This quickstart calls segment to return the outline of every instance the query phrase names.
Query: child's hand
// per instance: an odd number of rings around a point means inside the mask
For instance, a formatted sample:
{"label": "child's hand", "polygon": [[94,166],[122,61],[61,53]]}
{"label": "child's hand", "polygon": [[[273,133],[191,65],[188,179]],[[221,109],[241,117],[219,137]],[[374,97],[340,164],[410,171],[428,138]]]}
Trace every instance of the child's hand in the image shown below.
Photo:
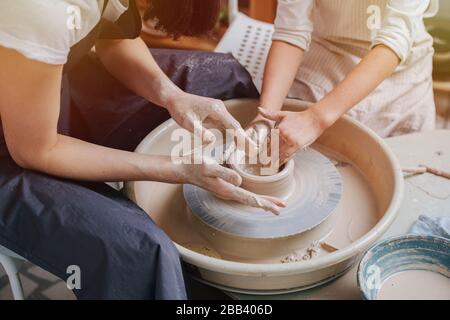
{"label": "child's hand", "polygon": [[275,121],[275,128],[279,129],[280,139],[280,165],[284,164],[292,158],[298,150],[300,150],[311,145],[323,132],[329,126],[319,113],[318,113],[312,108],[302,112],[295,112],[283,111],[273,112],[259,107],[259,114],[265,118],[270,120]]}

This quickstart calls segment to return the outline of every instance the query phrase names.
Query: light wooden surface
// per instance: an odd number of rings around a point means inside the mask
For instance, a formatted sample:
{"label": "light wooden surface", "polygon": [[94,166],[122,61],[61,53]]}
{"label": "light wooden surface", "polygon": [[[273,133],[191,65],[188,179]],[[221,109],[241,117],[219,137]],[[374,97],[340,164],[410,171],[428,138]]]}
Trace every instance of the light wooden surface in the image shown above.
{"label": "light wooden surface", "polygon": [[435,90],[444,91],[450,93],[450,81],[445,82],[443,81],[434,81],[433,84],[433,86]]}
{"label": "light wooden surface", "polygon": [[[450,180],[428,174],[405,177],[405,189],[403,203],[393,224],[383,236],[382,239],[407,233],[414,222],[418,219],[419,215],[423,214],[435,217],[445,215],[450,216]],[[430,132],[408,135],[385,140],[397,156],[401,165],[406,167],[422,165],[427,165],[445,170],[450,172],[450,129]],[[275,296],[257,296],[228,293],[233,299],[266,299],[270,300],[281,299],[295,300],[346,299],[361,299],[356,279],[357,265],[343,276],[327,285],[301,292]]]}
{"label": "light wooden surface", "polygon": [[251,17],[260,20],[265,21],[263,22],[273,23],[276,15],[277,0],[250,0],[250,10],[249,12]]}

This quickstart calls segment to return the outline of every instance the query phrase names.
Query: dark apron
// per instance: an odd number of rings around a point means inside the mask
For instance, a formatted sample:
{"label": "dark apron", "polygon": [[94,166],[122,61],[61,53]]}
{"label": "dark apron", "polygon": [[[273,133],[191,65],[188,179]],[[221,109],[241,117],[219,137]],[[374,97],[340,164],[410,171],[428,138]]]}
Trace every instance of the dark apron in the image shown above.
{"label": "dark apron", "polygon": [[[8,248],[64,280],[68,278],[67,268],[73,264],[81,268],[81,289],[73,291],[79,299],[185,299],[186,295],[179,255],[171,240],[155,224],[148,215],[119,192],[102,183],[84,183],[62,179],[22,169],[15,164],[8,152],[0,126],[0,244]],[[106,71],[94,54],[86,54],[98,38],[133,38],[139,34],[140,20],[134,1],[130,1],[130,8],[115,25],[102,21],[86,39],[73,48],[63,79],[59,132],[98,144],[124,150],[134,150],[138,143],[155,127],[170,117],[165,110],[132,93]],[[238,97],[258,97],[257,92],[247,71],[231,55],[171,50],[152,50],[153,55],[160,66],[179,87],[191,93],[225,100]]]}

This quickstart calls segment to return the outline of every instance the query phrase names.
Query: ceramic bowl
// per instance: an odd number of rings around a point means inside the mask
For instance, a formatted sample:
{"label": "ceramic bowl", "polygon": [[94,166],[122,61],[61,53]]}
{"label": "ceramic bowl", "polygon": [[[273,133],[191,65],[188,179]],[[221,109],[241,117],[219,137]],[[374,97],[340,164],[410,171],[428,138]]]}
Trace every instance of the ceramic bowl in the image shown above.
{"label": "ceramic bowl", "polygon": [[376,300],[382,284],[385,280],[393,275],[404,271],[419,270],[435,272],[450,278],[450,241],[440,237],[413,235],[405,235],[403,236],[390,238],[374,245],[365,253],[359,265],[357,275],[358,285],[363,299],[370,300]]}

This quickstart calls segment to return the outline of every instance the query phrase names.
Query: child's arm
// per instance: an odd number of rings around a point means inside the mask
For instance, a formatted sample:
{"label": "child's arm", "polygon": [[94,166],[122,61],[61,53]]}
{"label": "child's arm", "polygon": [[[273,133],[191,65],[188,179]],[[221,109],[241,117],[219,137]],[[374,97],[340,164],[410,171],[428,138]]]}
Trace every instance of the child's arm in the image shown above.
{"label": "child's arm", "polygon": [[[406,62],[414,42],[414,35],[418,32],[424,32],[422,18],[430,9],[430,3],[435,0],[389,0],[386,7],[383,23],[372,42],[372,49],[366,57],[352,70],[350,74],[316,105],[304,112],[271,112],[271,107],[263,105],[264,109],[260,113],[269,119],[275,120],[280,131],[281,141],[281,160],[289,158],[298,150],[307,146],[315,141],[325,129],[332,125],[343,114],[369,95],[376,87],[393,73],[400,63]],[[334,66],[329,66],[331,73]]]}
{"label": "child's arm", "polygon": [[280,147],[280,151],[281,163],[290,158],[296,151],[312,144],[320,135],[346,112],[370,94],[376,87],[393,73],[400,62],[398,56],[390,49],[383,45],[379,45],[372,50],[354,69],[344,80],[340,83],[324,98],[312,107],[304,112],[296,112],[261,110],[262,115],[271,120],[276,121],[283,141]]}
{"label": "child's arm", "polygon": [[374,90],[386,79],[391,76],[401,61],[396,54],[390,49],[383,45],[378,45],[354,68],[350,74],[327,95],[312,108],[324,121],[329,127],[345,113],[369,95]]}
{"label": "child's arm", "polygon": [[[284,101],[295,78],[303,58],[304,52],[308,50],[312,39],[313,24],[311,20],[311,13],[314,6],[314,0],[278,0],[277,12],[277,16],[274,23],[275,29],[271,48],[266,63],[260,102],[261,106],[267,110],[276,111],[281,110]],[[252,122],[249,126],[264,119],[259,115]]]}
{"label": "child's arm", "polygon": [[263,107],[268,110],[275,111],[281,110],[284,101],[296,76],[305,51],[298,47],[282,41],[274,41],[270,50],[265,69],[264,78],[260,102]]}

